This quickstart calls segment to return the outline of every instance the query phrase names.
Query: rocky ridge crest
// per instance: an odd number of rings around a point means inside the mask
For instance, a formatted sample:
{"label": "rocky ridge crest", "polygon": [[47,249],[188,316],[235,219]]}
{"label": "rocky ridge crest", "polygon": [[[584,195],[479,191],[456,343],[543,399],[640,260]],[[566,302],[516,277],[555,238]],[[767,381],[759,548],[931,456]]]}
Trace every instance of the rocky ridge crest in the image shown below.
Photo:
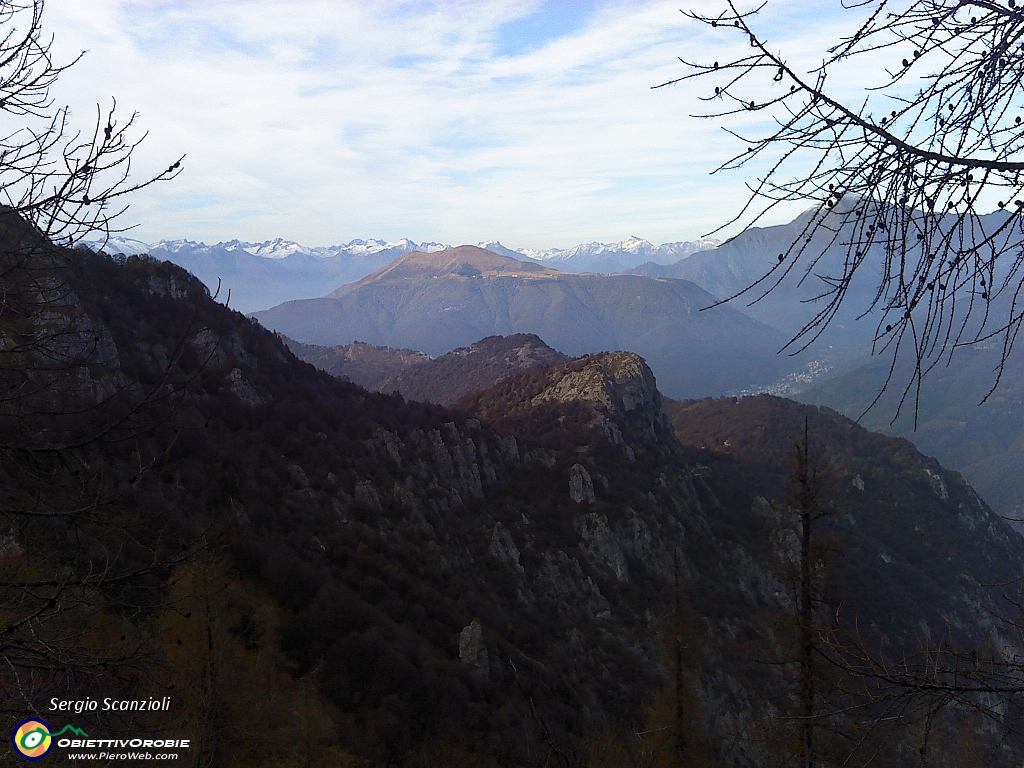
{"label": "rocky ridge crest", "polygon": [[[671,426],[662,409],[661,396],[657,388],[655,376],[642,357],[632,352],[620,351],[582,357],[572,365],[551,370],[552,383],[530,401],[532,405],[547,403],[581,403],[595,411],[595,422],[607,425],[609,418],[625,418],[647,438],[653,438],[660,433],[671,434]],[[612,442],[622,442],[620,437]]]}

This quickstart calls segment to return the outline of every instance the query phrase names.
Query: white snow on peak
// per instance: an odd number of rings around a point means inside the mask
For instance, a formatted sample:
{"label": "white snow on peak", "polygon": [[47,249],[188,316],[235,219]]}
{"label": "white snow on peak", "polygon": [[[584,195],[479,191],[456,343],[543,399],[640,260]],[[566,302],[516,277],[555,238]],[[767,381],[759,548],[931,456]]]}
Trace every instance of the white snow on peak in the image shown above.
{"label": "white snow on peak", "polygon": [[388,241],[376,239],[363,240],[361,239],[353,240],[344,245],[312,249],[315,255],[322,257],[332,257],[342,255],[353,257],[370,256],[383,252],[392,252],[397,256],[412,251],[430,252],[445,249],[451,246],[435,243],[417,243],[407,238],[403,238],[397,241]]}
{"label": "white snow on peak", "polygon": [[[152,244],[121,236],[112,236],[105,241],[88,239],[84,244],[95,250],[130,255],[148,253],[158,256],[165,254],[186,258],[190,255],[211,255],[216,252],[244,252],[253,256],[273,260],[300,258],[332,259],[339,257],[350,259],[370,258],[379,255],[396,257],[413,250],[430,253],[451,248],[448,244],[432,242],[417,243],[407,238],[391,241],[376,239],[354,239],[345,244],[322,247],[306,247],[294,241],[278,238],[258,243],[236,240],[224,241],[211,245],[186,239],[162,240]],[[635,267],[649,260],[663,265],[674,263],[695,252],[717,247],[720,241],[710,238],[656,245],[641,237],[633,235],[618,243],[590,242],[563,249],[512,249],[495,240],[482,241],[478,246],[509,257],[553,263],[560,268],[572,271],[614,271]]]}
{"label": "white snow on peak", "polygon": [[662,264],[670,264],[678,261],[697,251],[717,247],[719,241],[709,238],[703,238],[693,242],[687,241],[655,245],[646,239],[633,235],[618,243],[608,243],[592,242],[564,249],[519,249],[520,253],[536,261],[562,262],[582,267],[592,264],[609,263],[619,263],[625,266],[637,266],[646,261],[653,261]]}
{"label": "white snow on peak", "polygon": [[112,254],[121,253],[128,255],[146,253],[174,255],[208,255],[218,251],[231,253],[244,252],[256,257],[279,260],[297,257],[333,258],[338,257],[355,258],[372,256],[384,252],[390,252],[397,256],[413,250],[432,252],[447,249],[449,245],[431,242],[417,243],[407,238],[392,242],[378,239],[355,239],[345,244],[322,247],[306,247],[294,241],[278,238],[260,243],[247,242],[236,239],[216,243],[212,245],[185,239],[161,240],[150,245],[138,240],[112,235],[105,243],[101,239],[84,240],[83,245]]}
{"label": "white snow on peak", "polygon": [[185,239],[179,239],[175,240],[162,240],[151,245],[152,251],[164,251],[170,253],[177,253],[186,250],[194,250],[198,251],[205,250],[209,250],[209,246],[201,242],[192,241]]}
{"label": "white snow on peak", "polygon": [[360,239],[351,241],[346,245],[325,249],[324,252],[331,251],[336,255],[343,253],[352,256],[369,256],[386,250],[397,249],[401,252],[415,249],[415,244],[406,238],[393,244],[383,240],[375,239],[364,240]]}
{"label": "white snow on peak", "polygon": [[298,254],[311,255],[310,249],[304,247],[293,241],[288,241],[281,238],[276,238],[260,244],[248,244],[240,243],[239,247],[253,255],[274,259],[286,258]]}
{"label": "white snow on peak", "polygon": [[94,251],[101,251],[108,254],[141,255],[149,253],[151,246],[142,241],[117,235],[112,235],[105,239],[97,239],[83,240],[82,244]]}
{"label": "white snow on peak", "polygon": [[648,240],[632,235],[618,245],[622,250],[633,253],[637,253],[641,251],[651,249],[655,246]]}
{"label": "white snow on peak", "polygon": [[477,247],[502,255],[520,260],[524,260],[527,258],[525,253],[520,250],[514,250],[505,246],[496,240],[490,240],[479,243]]}

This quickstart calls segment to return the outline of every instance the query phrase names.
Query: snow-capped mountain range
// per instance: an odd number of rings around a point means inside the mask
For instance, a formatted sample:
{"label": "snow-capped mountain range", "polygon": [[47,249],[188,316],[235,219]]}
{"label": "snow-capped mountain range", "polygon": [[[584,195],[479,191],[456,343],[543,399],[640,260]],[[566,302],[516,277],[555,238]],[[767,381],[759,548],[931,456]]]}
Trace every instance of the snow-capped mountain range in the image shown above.
{"label": "snow-capped mountain range", "polygon": [[165,253],[169,254],[207,252],[221,250],[226,252],[243,251],[254,256],[272,259],[284,259],[298,255],[320,258],[334,258],[338,256],[367,256],[385,251],[408,252],[414,250],[429,252],[441,250],[449,246],[438,243],[416,243],[406,238],[393,243],[380,240],[353,240],[346,244],[326,247],[307,247],[295,242],[278,238],[260,243],[253,243],[236,240],[221,242],[213,245],[187,240],[162,240],[152,244],[121,236],[112,236],[107,241],[88,240],[83,243],[94,250],[101,249],[108,253],[130,255]]}
{"label": "snow-capped mountain range", "polygon": [[[286,301],[323,296],[345,283],[360,279],[409,251],[435,252],[452,246],[431,242],[417,243],[406,238],[392,242],[374,239],[357,239],[341,245],[322,247],[307,247],[293,241],[278,238],[260,243],[231,240],[210,245],[185,239],[160,241],[152,244],[122,236],[113,236],[106,240],[84,241],[88,247],[113,254],[136,255],[146,254],[178,264],[197,276],[212,290],[220,289],[224,297],[231,291],[231,306],[245,312],[268,308]],[[633,236],[619,243],[587,243],[564,249],[511,249],[496,241],[479,242],[480,247],[517,259],[538,261],[560,270],[574,272],[621,273],[650,262],[662,265],[673,264],[695,252],[716,247],[719,241],[707,239],[656,245],[644,239]]]}
{"label": "snow-capped mountain range", "polygon": [[[121,236],[113,236],[105,242],[98,240],[84,241],[93,250],[102,248],[105,252],[137,255],[157,251],[170,254],[220,250],[228,252],[240,250],[255,256],[272,259],[282,259],[298,255],[326,258],[342,256],[369,256],[385,251],[403,253],[414,250],[432,252],[451,247],[447,244],[428,242],[418,244],[406,238],[393,242],[375,239],[365,240],[357,239],[345,244],[325,247],[307,247],[295,242],[278,238],[259,243],[232,240],[209,246],[204,243],[187,240],[162,240],[152,244]],[[557,264],[562,262],[583,267],[615,261],[628,270],[647,262],[665,265],[671,264],[695,252],[716,248],[720,241],[710,238],[657,245],[634,235],[618,243],[591,242],[564,249],[511,249],[494,240],[481,242],[477,246],[516,258],[526,257],[532,260]]]}
{"label": "snow-capped mountain range", "polygon": [[577,245],[571,248],[539,250],[533,249],[518,249],[520,253],[532,259],[548,263],[558,268],[560,263],[569,262],[580,263],[609,261],[620,262],[627,268],[633,268],[647,262],[652,262],[665,265],[674,263],[697,251],[714,248],[719,244],[718,240],[707,238],[691,241],[668,243],[657,245],[634,235],[618,243],[610,244],[595,242]]}

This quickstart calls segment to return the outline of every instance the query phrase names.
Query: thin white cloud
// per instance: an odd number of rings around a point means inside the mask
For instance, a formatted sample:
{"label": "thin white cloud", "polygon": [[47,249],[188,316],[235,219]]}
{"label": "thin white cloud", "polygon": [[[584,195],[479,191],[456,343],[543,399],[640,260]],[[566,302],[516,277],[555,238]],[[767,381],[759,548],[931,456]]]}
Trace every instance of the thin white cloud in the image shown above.
{"label": "thin white cloud", "polygon": [[[688,118],[698,107],[691,87],[651,91],[650,86],[682,73],[677,55],[707,57],[712,43],[707,31],[686,23],[674,2],[614,3],[596,9],[579,30],[517,57],[493,55],[500,25],[525,13],[523,2],[400,4],[355,2],[130,2],[126,0],[78,0],[48,6],[46,20],[60,58],[88,48],[87,57],[63,76],[55,96],[71,104],[78,119],[89,120],[97,102],[115,96],[126,110],[137,110],[150,135],[139,156],[140,172],[151,171],[187,152],[186,170],[178,180],[141,192],[128,216],[141,225],[132,235],[148,240],[170,237],[261,240],[281,235],[314,246],[368,236],[467,243],[494,238],[519,247],[566,246],[588,240],[617,240],[634,233],[659,242],[695,238],[734,210],[742,179],[710,180],[706,173],[737,148],[713,124]],[[791,15],[796,5],[780,4]]]}

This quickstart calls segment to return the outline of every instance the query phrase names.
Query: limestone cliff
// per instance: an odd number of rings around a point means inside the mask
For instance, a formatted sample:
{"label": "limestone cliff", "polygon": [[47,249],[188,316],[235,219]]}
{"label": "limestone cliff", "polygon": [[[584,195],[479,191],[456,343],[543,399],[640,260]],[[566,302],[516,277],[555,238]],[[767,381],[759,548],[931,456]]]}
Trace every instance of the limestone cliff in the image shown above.
{"label": "limestone cliff", "polygon": [[650,439],[659,434],[671,434],[671,426],[662,409],[661,400],[653,372],[639,355],[631,352],[610,352],[581,358],[573,365],[553,369],[549,375],[550,384],[531,399],[531,404],[554,403],[581,403],[594,410],[596,418],[611,429],[611,420],[625,419],[638,428],[643,436]]}

